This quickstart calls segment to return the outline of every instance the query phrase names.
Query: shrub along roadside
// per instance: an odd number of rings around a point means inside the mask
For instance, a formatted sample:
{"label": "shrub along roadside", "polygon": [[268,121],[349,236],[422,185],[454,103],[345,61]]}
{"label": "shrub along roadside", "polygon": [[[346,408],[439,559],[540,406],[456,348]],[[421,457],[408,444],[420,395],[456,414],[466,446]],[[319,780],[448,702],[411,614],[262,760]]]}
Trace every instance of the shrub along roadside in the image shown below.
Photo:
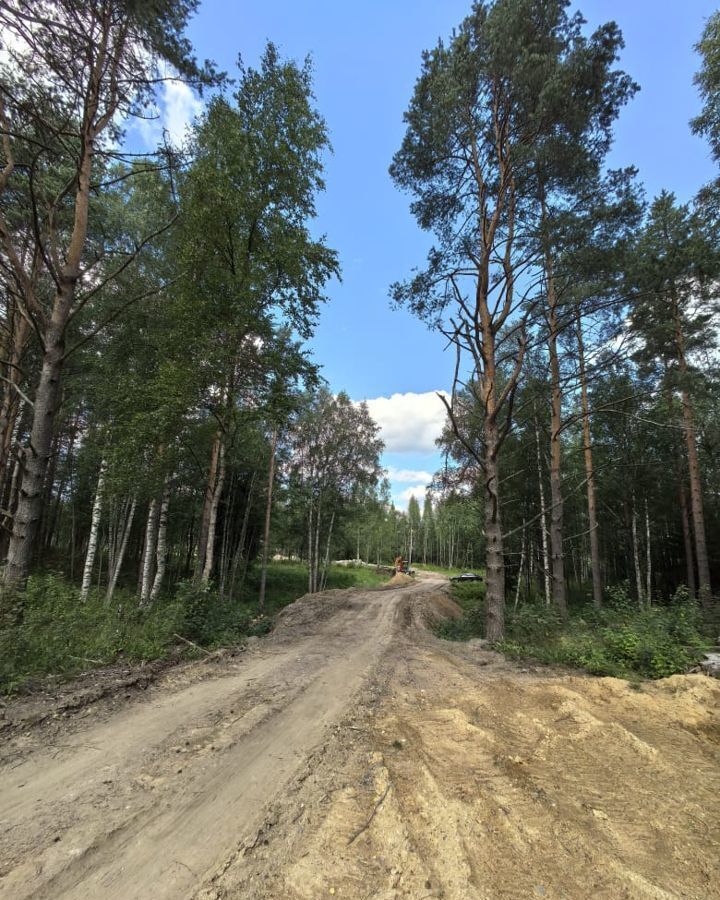
{"label": "shrub along roadside", "polygon": [[[258,573],[251,573],[239,598],[230,604],[213,590],[204,590],[191,583],[178,584],[173,594],[162,597],[149,609],[139,609],[136,595],[126,591],[118,591],[109,606],[102,591],[92,591],[86,602],[80,602],[78,588],[54,573],[29,578],[22,624],[0,628],[0,692],[8,693],[19,689],[36,679],[49,675],[67,676],[118,661],[137,662],[163,658],[179,647],[184,656],[198,653],[177,637],[193,642],[205,649],[234,645],[247,636],[264,634],[271,630],[275,613],[305,593],[307,588],[307,570],[299,563],[273,563],[268,570],[266,614],[259,616],[257,608]],[[332,567],[328,574],[328,589],[383,583],[387,579],[371,571]]]}
{"label": "shrub along roadside", "polygon": [[[686,671],[701,659],[710,642],[703,636],[703,621],[700,606],[689,600],[686,591],[680,589],[669,603],[639,609],[624,587],[616,587],[607,591],[605,607],[599,611],[588,605],[571,608],[568,622],[563,622],[553,608],[548,608],[541,602],[529,602],[507,611],[506,639],[496,648],[510,657],[531,659],[548,664],[562,664],[584,669],[592,674],[631,678],[635,677],[660,678]],[[464,616],[454,622],[443,622],[437,633],[446,639],[461,640],[484,636],[484,598],[482,585],[466,584],[453,586],[453,594],[464,609]]]}

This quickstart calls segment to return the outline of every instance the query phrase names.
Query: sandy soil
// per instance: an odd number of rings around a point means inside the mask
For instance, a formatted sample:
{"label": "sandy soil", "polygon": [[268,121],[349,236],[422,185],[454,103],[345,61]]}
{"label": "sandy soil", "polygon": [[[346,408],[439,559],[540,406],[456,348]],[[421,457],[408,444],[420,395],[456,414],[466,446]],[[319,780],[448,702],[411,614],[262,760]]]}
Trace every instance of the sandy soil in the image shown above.
{"label": "sandy soil", "polygon": [[0,895],[4,898],[148,898],[267,898],[291,900],[338,897],[362,900],[501,898],[720,898],[720,682],[701,675],[678,676],[634,689],[621,681],[517,668],[475,642],[461,646],[439,641],[424,627],[427,618],[458,614],[439,580],[424,576],[409,586],[381,591],[337,591],[299,601],[285,611],[274,634],[236,657],[225,656],[161,673],[140,691],[90,692],[87,704],[62,702],[59,714],[22,714],[33,702],[21,701],[8,711],[0,780]]}

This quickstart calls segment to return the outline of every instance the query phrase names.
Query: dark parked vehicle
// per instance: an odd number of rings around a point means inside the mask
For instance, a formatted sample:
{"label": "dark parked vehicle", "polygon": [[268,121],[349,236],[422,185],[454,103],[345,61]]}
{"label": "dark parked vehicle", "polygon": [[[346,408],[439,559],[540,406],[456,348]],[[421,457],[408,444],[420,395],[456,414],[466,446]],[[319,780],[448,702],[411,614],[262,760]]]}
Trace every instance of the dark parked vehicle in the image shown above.
{"label": "dark parked vehicle", "polygon": [[463,574],[450,577],[450,581],[456,582],[479,581],[483,581],[483,576],[472,573],[463,573]]}

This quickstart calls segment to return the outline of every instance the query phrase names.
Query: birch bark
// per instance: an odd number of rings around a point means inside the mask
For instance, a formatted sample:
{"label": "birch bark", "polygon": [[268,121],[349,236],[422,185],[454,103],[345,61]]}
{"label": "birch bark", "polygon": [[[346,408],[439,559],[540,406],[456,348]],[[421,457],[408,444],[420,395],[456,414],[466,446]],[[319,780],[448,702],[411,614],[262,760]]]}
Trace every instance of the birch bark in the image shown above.
{"label": "birch bark", "polygon": [[150,602],[153,603],[157,600],[163,583],[167,565],[167,537],[168,515],[170,496],[169,482],[166,480],[160,507],[156,554],[156,570],[150,595]]}
{"label": "birch bark", "polygon": [[131,530],[137,503],[136,497],[133,497],[124,524],[120,546],[116,556],[114,564],[109,574],[109,578],[106,596],[106,602],[110,604],[117,584],[117,580],[122,566]]}
{"label": "birch bark", "polygon": [[262,564],[260,585],[258,603],[260,611],[264,609],[266,587],[270,531],[272,508],[272,500],[275,465],[275,459],[277,443],[277,429],[273,429],[271,441],[267,488],[263,541]]}
{"label": "birch bark", "polygon": [[97,548],[99,528],[101,519],[104,490],[107,466],[106,460],[102,459],[101,463],[91,517],[91,526],[80,594],[81,601],[86,601],[89,593]]}
{"label": "birch bark", "polygon": [[225,477],[225,447],[221,434],[220,439],[218,458],[218,477],[213,493],[209,511],[209,518],[205,556],[205,560],[202,573],[202,584],[208,584],[212,575],[215,551],[215,542],[218,511],[223,489]]}
{"label": "birch bark", "polygon": [[145,530],[142,577],[140,596],[140,605],[144,606],[148,604],[152,587],[153,569],[155,562],[155,551],[159,518],[159,503],[155,497],[150,502]]}

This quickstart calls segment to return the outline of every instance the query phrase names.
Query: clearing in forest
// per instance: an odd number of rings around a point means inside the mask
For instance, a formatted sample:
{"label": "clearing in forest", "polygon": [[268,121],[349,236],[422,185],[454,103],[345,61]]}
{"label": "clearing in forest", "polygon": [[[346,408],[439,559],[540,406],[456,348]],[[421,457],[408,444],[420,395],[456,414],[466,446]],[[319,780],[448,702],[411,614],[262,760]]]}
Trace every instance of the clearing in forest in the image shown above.
{"label": "clearing in forest", "polygon": [[1,777],[0,892],[5,899],[266,898],[322,898],[486,898],[720,898],[720,720],[720,682],[696,674],[635,686],[619,680],[514,666],[476,643],[457,645],[438,640],[426,626],[427,619],[458,614],[438,577],[424,575],[412,585],[380,591],[352,589],[303,598],[281,614],[276,632],[239,655],[226,654],[163,673],[141,693],[125,687],[92,701],[83,682],[64,688],[57,696],[14,701],[6,707]]}

